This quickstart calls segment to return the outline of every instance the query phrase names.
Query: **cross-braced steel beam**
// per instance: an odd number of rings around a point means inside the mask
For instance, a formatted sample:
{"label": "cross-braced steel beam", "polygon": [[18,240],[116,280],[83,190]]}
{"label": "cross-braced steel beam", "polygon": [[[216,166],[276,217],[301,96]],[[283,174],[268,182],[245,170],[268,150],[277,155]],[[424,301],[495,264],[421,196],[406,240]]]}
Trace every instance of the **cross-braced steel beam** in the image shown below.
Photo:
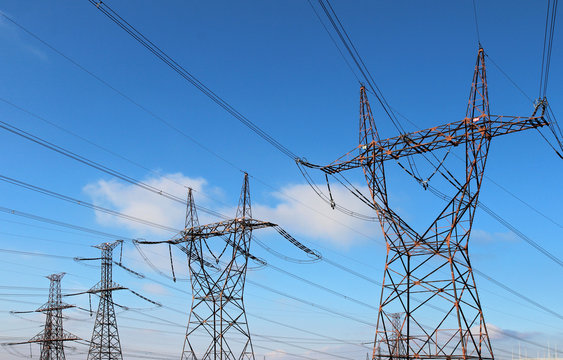
{"label": "cross-braced steel beam", "polygon": [[[379,138],[364,86],[361,90],[360,111],[360,139],[357,148],[327,166],[320,166],[302,162],[305,166],[322,170],[327,174],[334,174],[356,168],[362,168],[370,191],[372,199],[387,245],[387,254],[372,359],[494,359],[469,257],[468,245],[490,144],[493,137],[548,125],[542,114],[536,116],[537,107],[532,117],[511,117],[490,115],[484,55],[484,50],[479,48],[465,119],[459,121],[383,140]],[[451,183],[455,186],[455,195],[423,233],[418,233],[389,206],[384,163],[390,160],[456,146],[465,146],[465,170],[463,175],[452,179]],[[431,317],[425,317],[428,309],[434,309]],[[398,322],[397,313],[406,314]]]}
{"label": "cross-braced steel beam", "polygon": [[89,360],[123,360],[112,294],[114,290],[126,289],[112,280],[113,251],[116,246],[122,244],[122,239],[111,243],[103,243],[94,247],[101,250],[101,280],[92,288],[87,293],[99,295],[99,303],[87,358]]}
{"label": "cross-braced steel beam", "polygon": [[65,273],[60,273],[47,276],[50,281],[49,295],[48,302],[35,311],[40,312],[44,312],[46,316],[45,325],[43,331],[38,334],[28,341],[28,343],[40,343],[41,347],[40,360],[65,360],[64,345],[64,341],[70,341],[79,340],[81,339],[63,329],[63,321],[62,310],[74,307],[75,306],[67,304],[62,301],[61,284],[61,280]]}

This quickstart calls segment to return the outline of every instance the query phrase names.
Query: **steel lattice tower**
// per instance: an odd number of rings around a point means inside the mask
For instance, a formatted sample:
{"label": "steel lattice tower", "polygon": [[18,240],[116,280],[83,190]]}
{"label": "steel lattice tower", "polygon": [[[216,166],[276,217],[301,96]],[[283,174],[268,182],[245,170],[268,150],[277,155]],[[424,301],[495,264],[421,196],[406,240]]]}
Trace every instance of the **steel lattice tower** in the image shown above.
{"label": "steel lattice tower", "polygon": [[[253,229],[273,228],[293,244],[313,257],[320,258],[319,254],[303,245],[276,224],[258,220],[252,218],[248,174],[244,174],[244,181],[235,218],[205,225],[199,225],[194,199],[191,189],[189,191],[185,227],[179,238],[165,241],[139,241],[139,243],[150,244],[165,243],[176,246],[186,243],[182,250],[187,254],[193,297],[181,360],[226,360],[255,359],[244,304],[244,289],[248,257],[266,264],[249,253]],[[222,240],[214,243],[208,240],[217,236]],[[211,250],[215,246],[219,251]],[[212,261],[204,260],[211,257]]]}
{"label": "steel lattice tower", "polygon": [[94,247],[101,250],[101,280],[92,288],[87,292],[91,294],[98,294],[100,299],[87,358],[89,360],[123,360],[122,354],[112,294],[114,290],[126,289],[112,280],[113,249],[123,242],[119,240],[112,243],[103,243]]}
{"label": "steel lattice tower", "polygon": [[[199,236],[196,231],[187,231],[188,240],[187,246],[189,253],[197,256],[190,256],[188,260],[193,297],[181,360],[194,360],[199,358],[196,354],[195,345],[197,340],[194,336],[206,334],[207,347],[200,359],[223,360],[254,359],[251,337],[244,306],[243,293],[250,246],[251,233],[254,226],[246,226],[248,220],[252,220],[248,175],[245,174],[243,187],[238,206],[235,219],[231,221],[232,230],[224,233],[229,237],[225,238],[230,247],[227,262],[220,271],[204,261],[204,253],[207,247],[205,236]],[[190,188],[188,196],[188,203],[186,215],[186,229],[197,229],[199,225],[193,195]],[[242,346],[236,344],[232,338],[239,338]]]}
{"label": "steel lattice tower", "polygon": [[[380,140],[367,98],[365,88],[361,87],[360,114],[360,135],[357,155],[349,153],[327,166],[314,165],[300,161],[304,166],[320,169],[327,174],[335,174],[354,168],[362,168],[370,190],[372,199],[387,245],[387,255],[372,359],[494,359],[469,257],[468,245],[491,139],[496,136],[547,125],[543,115],[536,117],[537,106],[532,117],[509,117],[490,114],[485,66],[484,51],[479,49],[465,118],[460,121],[386,139]],[[455,193],[437,217],[423,233],[418,233],[389,206],[384,162],[459,145],[465,146],[465,173],[454,179]],[[422,324],[422,315],[430,308],[437,311],[430,324]],[[401,329],[401,350],[397,349],[397,328]],[[405,316],[398,325],[395,313],[403,312]]]}
{"label": "steel lattice tower", "polygon": [[44,330],[32,338],[26,343],[40,343],[41,347],[40,360],[64,360],[65,358],[63,341],[68,341],[79,340],[81,339],[63,329],[63,321],[62,310],[74,307],[74,306],[62,302],[61,285],[61,280],[65,273],[60,273],[47,276],[50,282],[48,302],[36,310],[38,312],[44,312],[46,316]]}

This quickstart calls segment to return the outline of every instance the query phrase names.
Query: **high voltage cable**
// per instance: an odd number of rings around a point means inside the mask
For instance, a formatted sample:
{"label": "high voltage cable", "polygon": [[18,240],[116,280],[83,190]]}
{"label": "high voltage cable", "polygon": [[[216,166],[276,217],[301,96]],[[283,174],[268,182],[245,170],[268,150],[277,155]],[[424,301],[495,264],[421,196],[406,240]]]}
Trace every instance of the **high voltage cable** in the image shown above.
{"label": "high voltage cable", "polygon": [[356,65],[362,75],[364,80],[371,89],[383,109],[399,133],[405,133],[404,127],[403,128],[387,102],[377,84],[365,64],[358,51],[328,0],[317,0],[348,53]]}
{"label": "high voltage cable", "polygon": [[123,239],[134,240],[130,238],[112,234],[89,228],[59,221],[36,215],[0,206],[0,211],[5,213],[18,216],[23,217],[37,221],[68,228],[89,233],[96,235],[110,238],[115,239]]}
{"label": "high voltage cable", "polygon": [[[563,261],[536,242],[524,234],[503,218],[488,207],[483,202],[479,201],[477,204],[478,207],[482,209],[493,218],[537,250],[551,260],[557,264],[563,267]],[[447,202],[451,201],[451,197],[450,197],[431,185],[428,186],[429,191],[439,198]]]}
{"label": "high voltage cable", "polygon": [[473,271],[481,276],[514,295],[541,309],[546,312],[551,314],[555,316],[561,320],[563,320],[563,315],[544,306],[529,298],[514,290],[510,287],[494,279],[482,272],[474,268]]}
{"label": "high voltage cable", "polygon": [[[112,210],[97,206],[45,189],[10,178],[0,175],[0,180],[6,181],[13,184],[35,191],[52,196],[79,205],[88,207],[109,214],[147,225],[175,232],[177,232],[177,229],[165,226],[145,220],[123,214]],[[266,265],[280,272],[335,295],[364,306],[376,309],[378,308],[318,284],[292,273],[270,264]],[[76,229],[73,225],[35,216],[30,214],[25,214],[26,217],[31,217],[38,220],[45,221],[66,227],[71,226]],[[332,261],[328,262],[351,273],[359,275],[359,274],[341,265],[337,265]],[[80,227],[83,231],[94,232],[98,232],[95,230]],[[22,213],[7,209],[12,214],[21,215]],[[123,238],[116,235],[113,235],[114,238]],[[111,234],[103,233],[109,236],[113,236]],[[0,211],[4,211],[1,206]],[[61,258],[69,258],[61,256]],[[31,255],[34,253],[28,253]],[[127,269],[125,270],[132,271]]]}
{"label": "high voltage cable", "polygon": [[346,344],[353,345],[361,347],[368,349],[372,349],[367,347],[366,347],[361,344],[352,343],[347,341],[343,341],[342,339],[338,339],[330,336],[324,335],[311,331],[298,327],[286,324],[273,320],[265,318],[259,315],[249,313],[248,315],[259,319],[265,321],[281,326],[289,328],[289,329],[298,331],[313,335],[324,338],[330,341],[338,341],[342,342]]}
{"label": "high voltage cable", "polygon": [[[314,286],[350,301],[372,308],[370,305],[330,289],[270,264],[267,265],[278,271],[302,281],[310,285]],[[562,316],[538,303],[519,293],[507,286],[495,280],[480,272],[477,272],[493,283],[537,307],[552,314],[556,314],[559,318]],[[46,221],[57,225],[66,227],[70,226],[74,229],[91,232],[97,232],[96,230],[80,227],[79,228],[74,225],[60,222],[45,218],[41,218],[30,214],[24,215],[40,221]],[[334,266],[377,285],[382,284],[331,260],[325,259],[326,262]],[[67,197],[57,193],[55,197],[80,205],[87,204],[79,200]],[[99,210],[117,216],[124,215],[99,206]],[[11,178],[9,182],[16,184],[18,183],[25,184],[25,188],[37,188],[32,185],[20,182]],[[141,219],[128,216],[126,219],[132,221],[142,220]],[[443,198],[447,197],[435,189],[431,187],[431,191],[435,191]],[[161,228],[164,226],[152,222],[149,226],[155,226]],[[118,238],[127,239],[121,236],[104,233],[104,234]],[[50,193],[50,191],[45,189],[40,188],[42,193]],[[22,214],[11,209],[10,213],[20,215]],[[171,231],[177,231],[173,228],[167,228]],[[34,253],[27,253],[30,255],[37,255]],[[0,207],[0,212],[5,210]],[[6,178],[0,175],[0,179]],[[306,300],[298,299],[302,302]],[[68,258],[62,256],[60,258]]]}
{"label": "high voltage cable", "polygon": [[[318,15],[316,10],[310,1],[308,0],[313,10],[319,19],[319,20],[336,47],[347,63],[348,63],[346,59],[340,50],[339,46],[337,45],[332,36],[328,31],[324,24]],[[503,70],[502,70],[493,60],[493,63],[509,80],[517,89],[533,103],[533,101]],[[559,144],[563,150],[563,145],[559,139],[561,137],[563,137],[561,130],[558,125],[556,121],[550,121],[550,124],[555,124],[555,126],[559,131],[560,136],[557,135],[555,130],[550,126],[551,131],[554,133],[555,137]],[[473,1],[473,6],[475,19],[475,23],[478,36],[480,44],[480,39],[478,27],[476,5],[474,0]],[[519,198],[517,199],[526,204],[526,205],[550,220],[560,227],[562,226],[553,220],[540,212],[536,209]],[[323,0],[318,0],[326,14],[329,19],[332,17],[328,10],[323,4]],[[553,24],[557,6],[555,3],[551,12],[553,15],[553,19],[552,24]],[[334,16],[338,19],[328,0],[326,0]],[[558,151],[548,142],[558,155],[563,158],[563,155]],[[331,22],[337,31],[339,31],[335,23],[331,19]],[[346,32],[339,20],[338,23],[342,29],[345,34]],[[416,125],[411,121],[407,118],[403,116],[410,124]],[[546,38],[547,36],[547,30],[548,32],[547,23],[548,19],[546,19]],[[551,33],[550,37],[552,42],[553,32],[551,29]],[[346,45],[346,41],[341,37],[342,42]],[[350,68],[355,77],[356,76],[355,72]],[[349,38],[346,33],[346,36],[351,43],[351,41]],[[549,56],[551,56],[551,50],[549,50]],[[549,3],[548,5],[548,15],[549,13]],[[356,62],[356,63],[360,69],[360,65]],[[512,196],[516,197],[516,196],[509,192]],[[365,65],[362,60],[362,64]],[[542,73],[543,71],[543,65],[542,67]],[[489,56],[486,54],[487,58]],[[543,136],[541,132],[539,133]],[[503,190],[508,191],[503,188]]]}
{"label": "high voltage cable", "polygon": [[[21,252],[15,252],[19,253],[23,253],[27,255],[48,256],[53,257],[57,257],[56,255],[39,253]],[[134,311],[140,314],[146,316],[164,321],[165,319],[156,316],[152,316],[139,311]],[[324,307],[320,305],[315,306],[321,308],[326,311],[333,312],[328,308]],[[280,341],[275,341],[278,342],[284,343],[292,346],[300,347],[300,346],[286,342]],[[348,316],[347,318],[362,322],[361,320],[353,318]],[[334,312],[336,314],[347,317],[343,313]],[[343,343],[349,343],[349,342],[341,339],[337,339]],[[310,349],[306,349],[313,351],[325,354],[316,350]],[[269,320],[259,316],[258,317],[263,319],[269,322]],[[283,292],[273,291],[279,294]],[[260,286],[259,284],[255,283],[253,284]],[[278,324],[283,324],[278,322],[274,322]],[[256,335],[258,337],[262,337],[264,336]],[[167,319],[166,322],[171,323]],[[171,286],[166,286],[168,287],[175,288]],[[166,306],[164,306],[167,308],[172,309]],[[174,325],[183,326],[178,324]],[[66,257],[70,259],[72,257]],[[129,308],[125,309],[129,311]],[[336,339],[335,337],[330,339]],[[311,302],[310,304],[315,304]],[[267,336],[263,338],[268,338]],[[139,296],[138,294],[135,295]],[[358,344],[353,344],[356,345]]]}
{"label": "high voltage cable", "polygon": [[[26,213],[11,209],[0,207],[0,211],[12,214],[29,218],[40,221],[71,228],[77,230],[84,231],[96,234],[114,238],[123,239],[129,239],[126,237],[118,236],[103,232],[83,227],[62,222]],[[539,308],[552,314],[556,314],[556,316],[563,319],[561,315],[530,299],[519,293],[515,291],[509,287],[485,275],[485,278],[500,286],[504,289],[514,294],[518,294],[517,296],[525,300],[535,306]],[[277,293],[278,292],[267,287],[257,284],[257,286],[263,287],[271,290]],[[304,300],[300,299],[296,301],[304,302],[309,304],[311,303]],[[445,195],[438,192],[438,194]],[[296,298],[289,296],[292,298],[296,299]],[[341,314],[337,315],[345,316]]]}
{"label": "high voltage cable", "polygon": [[[0,12],[0,15],[9,21],[35,39],[68,61],[79,69],[84,72],[128,101],[153,118],[185,137],[198,146],[229,165],[238,170],[241,170],[232,163],[199,141],[171,123],[171,122],[156,114],[129,96],[83,66],[76,61],[53,46],[5,14]],[[90,141],[58,125],[53,123],[3,99],[1,100],[5,102],[62,130],[89,143],[129,162],[146,169],[145,167],[112,151]]]}
{"label": "high voltage cable", "polygon": [[[80,205],[84,206],[132,221],[167,230],[174,232],[178,232],[179,230],[148,221],[123,214],[112,210],[97,206],[57,193],[41,188],[10,178],[0,175],[0,180],[6,181],[13,184],[35,191],[52,196],[56,198]],[[344,299],[372,309],[377,310],[377,308],[371,305],[348,296],[289,272],[273,265],[265,263],[265,265],[276,270],[301,281],[337,296],[344,298]],[[328,263],[340,269],[355,275],[361,278],[381,286],[381,283],[371,279],[331,260],[327,260]],[[152,264],[146,256],[141,252],[136,243],[135,246],[149,266],[162,275],[165,275]],[[133,274],[138,275],[136,272],[121,265],[117,264]],[[261,246],[266,247],[262,244]]]}
{"label": "high voltage cable", "polygon": [[316,287],[320,289],[342,298],[349,301],[357,304],[374,310],[378,310],[378,306],[374,306],[341,293],[319,284],[287,271],[283,269],[271,264],[267,264],[267,266],[277,271],[301,281],[311,286]]}
{"label": "high voltage cable", "polygon": [[[0,12],[2,16],[26,33],[31,36],[68,61],[84,72],[98,81],[155,119],[161,122],[191,141],[220,160],[237,170],[243,172],[243,170],[225,158],[215,152],[164,119],[134,100],[128,95],[116,88],[100,77],[89,70],[47,42],[34,33],[5,14]],[[90,144],[141,168],[154,173],[154,172],[142,165],[93,142],[48,120],[5,99],[0,98],[0,100],[26,113],[55,127]],[[299,199],[285,193],[281,193],[282,196],[300,204],[312,211],[317,213],[362,236],[371,239],[371,236],[363,233],[352,227],[332,218],[307,204]],[[263,185],[274,191],[279,191],[263,180],[249,173],[249,176]]]}
{"label": "high voltage cable", "polygon": [[[162,196],[178,203],[185,204],[185,200],[179,197],[164,191],[153,186],[133,178],[118,171],[96,162],[59,146],[32,134],[0,120],[0,127],[12,133],[65,156],[110,175],[120,179],[126,182],[158,195]],[[223,217],[217,212],[201,206],[196,206],[199,211],[221,218]]]}
{"label": "high voltage cable", "polygon": [[176,233],[180,231],[179,229],[163,225],[147,220],[125,214],[80,200],[49,190],[26,183],[0,174],[0,180],[20,187],[47,195],[77,205],[85,207],[131,221],[164,230]]}
{"label": "high voltage cable", "polygon": [[[501,330],[502,331],[503,335],[517,339],[531,344],[539,347],[546,348],[542,345],[531,341],[526,341],[526,340],[514,335],[505,332]],[[262,317],[249,314],[250,315],[268,321],[270,321],[279,325],[286,326],[288,325],[266,319]],[[165,306],[164,307],[174,311],[181,312],[177,310],[176,309]],[[179,290],[174,287],[166,284],[165,286],[176,290]],[[155,318],[162,320],[165,320],[163,319],[158,317],[152,316],[150,317]],[[145,314],[140,312],[136,312],[143,315],[147,315]],[[311,333],[314,334],[316,333]]]}
{"label": "high voltage cable", "polygon": [[547,0],[547,10],[546,14],[544,38],[543,45],[542,60],[540,82],[539,98],[545,98],[547,89],[551,59],[552,48],[555,29],[558,0]]}
{"label": "high voltage cable", "polygon": [[232,106],[205,85],[192,74],[179,64],[161,49],[141,33],[106,4],[103,1],[87,0],[111,20],[124,30],[138,42],[182,77],[193,85],[201,92],[234,117],[285,155],[292,159],[299,158],[290,150],[239,112]]}
{"label": "high voltage cable", "polygon": [[317,18],[321,24],[338,51],[348,67],[358,82],[361,83],[360,79],[352,67],[350,63],[338,45],[338,44],[322,20],[319,14],[314,6],[311,1],[312,0],[307,0],[309,4],[314,12]]}

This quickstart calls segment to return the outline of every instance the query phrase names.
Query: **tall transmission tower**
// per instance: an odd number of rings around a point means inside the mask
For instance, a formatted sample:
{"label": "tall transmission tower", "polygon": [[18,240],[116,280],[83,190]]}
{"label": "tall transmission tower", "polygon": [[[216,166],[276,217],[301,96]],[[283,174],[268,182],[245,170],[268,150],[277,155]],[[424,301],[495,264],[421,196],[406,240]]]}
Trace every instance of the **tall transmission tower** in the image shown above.
{"label": "tall transmission tower", "polygon": [[9,345],[32,343],[40,343],[41,347],[40,360],[64,360],[65,356],[63,342],[68,341],[81,340],[78,337],[68,332],[63,329],[63,321],[62,310],[74,307],[75,306],[67,304],[62,301],[61,284],[61,280],[65,273],[59,273],[50,275],[46,277],[50,280],[49,295],[47,302],[35,311],[45,313],[46,317],[44,329],[38,334],[26,342],[20,343],[13,343]]}
{"label": "tall transmission tower", "polygon": [[[303,245],[276,224],[252,218],[248,174],[244,174],[244,181],[235,218],[206,225],[200,225],[191,188],[188,193],[188,198],[185,227],[178,238],[166,241],[139,241],[139,243],[149,244],[166,243],[177,246],[186,243],[183,250],[188,256],[188,263],[193,297],[181,360],[226,360],[255,359],[244,303],[244,287],[249,257],[263,264],[267,264],[249,253],[253,229],[273,228],[293,244],[310,255],[319,258],[319,254]],[[208,241],[218,236],[222,241],[214,242]]]}
{"label": "tall transmission tower", "polygon": [[[299,161],[299,165],[322,170],[327,175],[335,175],[354,168],[362,168],[371,194],[370,204],[376,211],[387,245],[387,254],[372,358],[403,359],[494,359],[469,257],[468,245],[490,143],[493,137],[548,125],[543,117],[544,105],[538,105],[531,117],[498,116],[490,114],[486,76],[484,50],[479,47],[465,119],[459,121],[382,140],[378,134],[364,87],[360,90],[360,136],[356,154],[350,152],[327,166],[321,166]],[[433,222],[422,233],[418,233],[389,206],[384,163],[388,161],[460,145],[465,147],[465,170],[463,176],[449,177],[456,192]],[[403,333],[404,354],[395,350],[397,322],[395,314],[400,312],[406,313],[399,326]],[[429,324],[423,324],[422,319],[429,309],[437,310]],[[540,106],[543,114],[535,116]]]}
{"label": "tall transmission tower", "polygon": [[90,294],[97,294],[99,297],[99,303],[89,348],[87,360],[123,360],[114,306],[112,296],[112,292],[116,290],[123,290],[127,288],[115,283],[112,279],[113,251],[118,245],[122,245],[123,240],[118,240],[112,243],[103,243],[94,247],[101,250],[101,258],[80,258],[76,260],[101,260],[101,280],[87,292]]}

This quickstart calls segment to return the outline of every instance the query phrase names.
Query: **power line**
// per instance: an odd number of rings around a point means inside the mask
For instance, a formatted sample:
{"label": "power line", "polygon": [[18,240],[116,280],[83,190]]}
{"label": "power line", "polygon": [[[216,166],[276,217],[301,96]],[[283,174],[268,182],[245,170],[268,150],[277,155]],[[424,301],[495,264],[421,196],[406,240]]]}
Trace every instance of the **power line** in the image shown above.
{"label": "power line", "polygon": [[[25,188],[43,193],[75,204],[89,207],[93,207],[94,205],[57,193],[52,192],[46,189],[36,187],[30,184],[24,183],[14,179],[8,178],[0,175],[0,179]],[[297,279],[315,287],[319,288],[332,294],[361,305],[374,308],[368,304],[313,282],[297,275],[289,272],[270,264],[265,264],[275,270]],[[122,217],[128,220],[143,223],[143,224],[175,232],[178,230],[131,216],[126,215],[96,205],[95,209],[115,216]],[[343,270],[356,276],[379,285],[380,283],[331,260],[325,258],[325,261],[331,265]],[[551,310],[518,293],[511,289],[510,292],[540,308],[545,311],[555,314],[557,314]],[[507,290],[509,287],[485,275],[482,275],[487,279]],[[437,195],[445,199],[448,197],[432,187],[430,189]],[[98,232],[95,230],[80,227],[81,231]],[[76,226],[71,224],[56,222],[57,225],[66,226]],[[47,221],[54,223],[52,219],[41,218],[41,221]],[[114,234],[113,238],[124,238]],[[15,215],[16,214],[13,209],[12,211]],[[27,218],[31,214],[27,214]],[[145,258],[145,261],[149,260]]]}
{"label": "power line", "polygon": [[[266,289],[270,291],[284,296],[306,304],[329,312],[333,314],[341,316],[358,322],[365,323],[365,322],[359,319],[344,314],[325,307],[316,303],[301,299],[271,288],[266,286],[263,286],[254,282],[250,282],[253,284]],[[269,322],[277,324],[281,326],[285,326],[291,328],[295,328],[290,325],[285,324],[272,320],[259,316],[250,314],[253,316]],[[27,255],[47,256],[56,257],[56,255],[37,253],[21,252]],[[505,332],[501,332],[505,335],[522,341],[522,338]],[[328,337],[309,331],[305,331],[305,332],[333,340],[337,338]],[[540,344],[530,341],[524,341],[536,346],[544,348],[544,346]],[[180,290],[170,285],[162,283],[164,286],[180,291]],[[165,306],[162,307],[179,312],[178,310]],[[159,317],[150,316],[157,319],[165,320]],[[348,343],[347,341],[341,339],[339,339],[341,342]],[[140,312],[136,312],[146,316],[147,314]],[[479,273],[484,276],[487,277],[484,273]],[[352,344],[356,345],[358,344],[351,343]]]}
{"label": "power line", "polygon": [[104,232],[97,230],[56,220],[51,219],[33,214],[12,209],[0,206],[0,211],[5,213],[38,221],[71,229],[89,233],[99,236],[115,239],[129,239],[129,238]]}
{"label": "power line", "polygon": [[[60,153],[64,155],[68,154],[72,158],[88,165],[91,161],[84,158],[79,155],[69,152],[66,150],[32,135],[10,125],[0,120],[0,127],[3,127],[12,132],[18,135],[22,136],[39,144],[47,147]],[[99,169],[105,172],[104,169],[109,169],[102,165],[92,162],[95,168]],[[125,179],[132,179],[124,174],[121,174],[111,169],[111,173],[115,173],[118,174]],[[0,207],[0,211],[9,212],[4,208]],[[29,214],[21,213],[23,217],[24,216],[29,217]],[[218,213],[216,214],[220,217],[225,216]],[[77,202],[79,200],[72,199],[73,202]],[[93,231],[88,229],[89,233]],[[92,230],[99,234],[100,232]],[[68,224],[63,225],[68,227]],[[151,191],[155,192],[153,188]],[[135,182],[127,181],[131,183]],[[148,191],[150,188],[147,188]],[[105,233],[107,237],[107,233]]]}
{"label": "power line", "polygon": [[[336,33],[361,74],[364,80],[376,97],[382,108],[391,121],[392,123],[399,133],[405,133],[405,131],[390,107],[377,84],[368,69],[359,53],[329,1],[330,0],[317,0],[323,10],[333,28]],[[332,39],[332,36],[327,29],[327,32]],[[339,50],[342,56],[345,56]],[[321,20],[321,24],[325,25]],[[335,43],[338,50],[339,48]]]}
{"label": "power line", "polygon": [[124,30],[138,42],[182,77],[194,86],[201,92],[226,111],[282,153],[292,159],[299,158],[290,150],[239,112],[231,105],[205,85],[192,74],[146,37],[106,4],[101,1],[87,0],[111,20]]}
{"label": "power line", "polygon": [[542,60],[540,80],[540,85],[539,98],[545,98],[546,96],[549,74],[554,34],[555,22],[557,11],[558,0],[548,0],[545,24],[545,28],[543,45]]}
{"label": "power line", "polygon": [[[558,226],[562,227],[561,225],[523,200],[507,190],[501,186],[497,183],[493,181],[496,185],[500,187],[506,192],[520,201],[545,218],[554,223]],[[486,55],[493,63],[521,93],[533,103],[533,101],[515,82],[509,75],[486,54]],[[476,5],[475,0],[473,0],[473,5],[475,21],[476,29],[478,38],[480,44],[479,30],[478,26],[477,17]],[[346,59],[342,53],[339,47],[328,30],[327,30],[319,16],[319,20],[327,32],[330,38],[333,39],[333,43],[337,48],[348,64]],[[416,126],[413,122],[408,119],[397,112],[398,114],[410,123]],[[550,128],[554,134],[556,138],[559,142],[559,138],[556,133],[550,125]],[[328,18],[332,17],[331,16],[327,9],[323,7]],[[312,3],[308,0],[315,13],[318,16],[316,9],[313,7]],[[562,155],[550,144],[557,154],[561,157]],[[554,124],[558,126],[556,121],[550,121],[550,124]],[[323,5],[322,0],[318,0],[321,5]],[[355,77],[356,76],[355,72],[350,68]],[[339,20],[338,23],[342,28],[342,25]],[[563,149],[563,146],[560,141],[559,144]],[[486,174],[485,177],[492,181]],[[346,41],[343,38],[340,39],[344,42]],[[334,10],[330,7],[335,16]],[[546,35],[547,33],[547,23],[546,25]],[[311,186],[311,181],[307,180]],[[556,9],[556,4],[554,5],[555,9]],[[326,0],[329,6],[328,0]],[[559,130],[560,134],[561,132],[560,128]],[[317,194],[320,195],[319,191]],[[346,31],[343,29],[344,33]],[[345,36],[349,39],[347,35]],[[541,132],[539,133],[543,136]],[[324,199],[321,195],[320,197]],[[554,13],[554,11],[551,12]],[[552,38],[552,32],[551,35]],[[548,53],[551,54],[551,52]]]}
{"label": "power line", "polygon": [[[533,103],[533,101],[514,81],[507,73],[503,70],[486,54],[486,55],[493,63],[509,80],[521,93]],[[481,43],[479,32],[477,15],[476,4],[475,0],[473,0],[473,6],[475,22],[476,28],[479,44]],[[552,222],[561,227],[561,225],[557,223],[552,219],[543,214],[533,207],[514,195],[503,188],[507,192],[531,208],[536,212],[540,213],[543,216],[547,218]],[[554,26],[554,21],[557,5],[555,0],[551,12],[552,16],[552,20],[550,28],[551,30]],[[553,35],[553,31],[552,29],[549,36],[547,36],[548,29],[547,24],[548,19],[546,17],[546,37],[551,39],[549,43],[550,44],[552,43]],[[321,5],[325,11],[327,17],[331,18],[331,14],[328,11],[323,5],[323,0],[318,0]],[[319,20],[327,32],[327,33],[332,40],[333,38],[324,25],[320,17]],[[337,19],[337,17],[329,2],[326,0],[332,12]],[[416,125],[407,118],[403,116],[401,116],[411,124]],[[333,41],[335,45],[343,57],[339,47],[333,39]],[[309,2],[314,12],[318,15],[315,8],[314,8],[309,0]],[[342,26],[341,22],[339,20],[338,23],[344,32],[345,34],[345,30]],[[551,49],[549,47],[548,53],[551,57]],[[557,140],[559,140],[559,138],[552,129]],[[550,121],[550,124],[556,123],[557,125],[556,121]],[[561,156],[559,152],[553,148],[559,156]],[[346,33],[346,38],[351,42],[349,38]],[[344,37],[340,39],[345,43]],[[356,76],[355,72],[351,69],[352,73]],[[549,13],[549,4],[548,6],[548,15]],[[334,23],[335,29],[338,29]],[[362,60],[361,64],[365,66]],[[359,67],[359,63],[356,63],[358,66]],[[548,57],[545,54],[544,57]],[[355,49],[352,44],[353,49]],[[559,130],[560,134],[562,132]],[[488,180],[490,178],[487,176]],[[499,185],[496,182],[494,183]],[[548,0],[548,2],[550,1],[552,0]],[[542,67],[543,70],[543,64]],[[544,50],[545,53],[545,48]],[[358,56],[359,58],[359,53]],[[544,46],[545,47],[545,43]],[[377,93],[376,94],[377,97]]]}
{"label": "power line", "polygon": [[[0,11],[0,15],[9,21],[23,31],[68,61],[79,69],[93,78],[150,116],[154,119],[160,122],[217,158],[236,169],[240,170],[237,166],[188,134],[184,131],[174,125],[169,121],[158,115],[131,97],[85,67],[49,43],[44,40],[34,33]],[[5,102],[35,117],[52,125],[65,132],[83,140],[103,150],[127,161],[148,171],[153,171],[139,164],[116,153],[66,129],[54,123],[36,115],[4,99],[0,99]]]}
{"label": "power line", "polygon": [[[48,141],[0,120],[0,127],[12,133],[35,143],[88,166],[143,189],[181,204],[185,204],[185,200],[179,197],[141,181],[133,178],[118,171],[82,156]],[[215,211],[197,205],[197,209],[221,219],[221,215]]]}
{"label": "power line", "polygon": [[[157,316],[153,316],[139,311],[134,311],[140,314],[146,316],[162,321],[166,321],[168,324],[172,324],[178,326],[182,326],[173,322],[169,321]],[[38,253],[34,253],[17,251],[15,252],[27,255],[32,255],[50,257],[54,257],[58,258],[59,256],[51,254]],[[277,341],[275,342],[283,343],[287,345],[294,346],[300,348],[304,347],[297,345],[284,341]],[[326,355],[324,352],[308,348],[305,349],[308,350],[320,353]],[[330,339],[335,339],[343,343],[350,343],[345,340],[334,338]],[[272,340],[266,336],[262,336],[258,335],[258,337],[267,338],[265,339]],[[256,316],[267,321],[269,320],[260,316]],[[166,308],[177,311],[175,309],[165,306]],[[282,325],[284,324],[277,322],[273,322]],[[64,257],[68,259],[73,259],[70,257]],[[167,286],[167,287],[175,288],[171,286]],[[129,311],[129,308],[125,309]],[[358,345],[353,343],[351,344]],[[313,334],[315,333],[309,332]]]}
{"label": "power line", "polygon": [[0,180],[23,188],[56,198],[77,205],[85,207],[131,221],[164,230],[176,233],[181,230],[163,225],[147,220],[132,216],[93,204],[49,190],[5,176],[0,174]]}
{"label": "power line", "polygon": [[[169,121],[156,114],[132,98],[74,60],[53,46],[25,27],[3,13],[0,14],[5,18],[26,33],[68,61],[79,69],[95,79],[149,115],[156,120],[161,122],[220,160],[239,171],[244,172],[242,169],[204,145],[180,129],[176,127]],[[65,132],[100,149],[154,174],[154,172],[143,165],[136,162],[81,136],[34,113],[5,99],[0,98],[4,102],[20,110]],[[297,198],[283,192],[280,193],[283,197],[296,202],[314,212],[366,238],[371,239],[372,237],[323,213]],[[263,185],[274,191],[279,191],[263,180],[249,173],[249,176]]]}
{"label": "power line", "polygon": [[[34,191],[65,201],[92,209],[131,221],[154,227],[172,232],[177,232],[180,230],[128,215],[99,206],[55,192],[26,183],[15,179],[0,175],[0,180]],[[279,272],[280,272],[313,286],[345,299],[352,302],[377,310],[377,308],[371,305],[323,286],[280,268],[271,264],[265,264],[268,266]],[[349,272],[360,276],[360,274],[352,271],[341,265],[336,264],[333,260],[328,262],[332,265]],[[64,259],[68,257],[60,257]],[[148,259],[144,258],[146,262]],[[369,279],[367,277],[362,278]],[[131,272],[128,268],[127,270]]]}

